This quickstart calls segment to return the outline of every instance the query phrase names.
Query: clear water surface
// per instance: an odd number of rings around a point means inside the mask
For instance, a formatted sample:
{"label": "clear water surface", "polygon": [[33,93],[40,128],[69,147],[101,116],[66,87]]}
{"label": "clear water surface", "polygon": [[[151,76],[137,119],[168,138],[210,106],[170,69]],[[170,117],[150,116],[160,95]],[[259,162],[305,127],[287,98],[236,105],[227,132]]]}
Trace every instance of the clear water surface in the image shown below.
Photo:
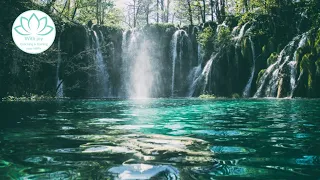
{"label": "clear water surface", "polygon": [[320,100],[286,99],[281,100],[271,99],[231,100],[224,99],[210,100],[188,99],[151,99],[147,100],[83,100],[40,102],[0,102],[0,179],[161,179],[213,179],[238,178],[281,179],[300,178],[316,179],[320,177]]}

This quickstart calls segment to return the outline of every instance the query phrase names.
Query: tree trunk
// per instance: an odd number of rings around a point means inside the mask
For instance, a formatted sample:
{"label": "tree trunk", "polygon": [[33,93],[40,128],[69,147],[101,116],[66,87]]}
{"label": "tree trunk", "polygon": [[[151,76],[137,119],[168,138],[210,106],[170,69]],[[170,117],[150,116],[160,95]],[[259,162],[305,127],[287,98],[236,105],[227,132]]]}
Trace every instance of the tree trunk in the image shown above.
{"label": "tree trunk", "polygon": [[211,8],[210,7],[211,11],[211,21],[214,21],[214,4],[213,0],[210,0],[210,4]]}
{"label": "tree trunk", "polygon": [[97,24],[101,23],[100,22],[99,13],[99,7],[101,0],[97,0],[96,3],[96,16]]}
{"label": "tree trunk", "polygon": [[187,0],[188,8],[188,12],[190,24],[193,25],[192,11],[191,6],[190,0]]}
{"label": "tree trunk", "polygon": [[167,4],[166,15],[166,23],[170,22],[169,21],[169,14],[170,10],[169,12],[170,8],[170,0],[167,0]]}
{"label": "tree trunk", "polygon": [[72,17],[72,20],[74,20],[76,13],[78,8],[76,4]]}
{"label": "tree trunk", "polygon": [[157,23],[159,23],[159,0],[157,0],[157,5],[156,3],[157,8],[156,6],[157,16]]}
{"label": "tree trunk", "polygon": [[206,4],[205,0],[202,0],[203,4],[203,20],[202,18],[204,24],[206,21]]}
{"label": "tree trunk", "polygon": [[134,11],[133,14],[134,17],[133,22],[134,23],[133,26],[135,29],[136,25],[136,0],[134,0],[133,11]]}
{"label": "tree trunk", "polygon": [[161,21],[164,22],[165,22],[165,15],[164,4],[164,0],[162,0],[160,1],[161,11]]}

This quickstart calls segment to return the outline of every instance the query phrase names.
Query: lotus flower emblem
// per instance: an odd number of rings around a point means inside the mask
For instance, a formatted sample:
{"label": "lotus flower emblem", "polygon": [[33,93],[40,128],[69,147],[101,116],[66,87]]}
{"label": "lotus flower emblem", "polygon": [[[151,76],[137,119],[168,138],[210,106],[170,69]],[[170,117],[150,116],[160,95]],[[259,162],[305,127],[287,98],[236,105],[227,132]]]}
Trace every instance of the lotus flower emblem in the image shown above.
{"label": "lotus flower emblem", "polygon": [[29,19],[25,17],[21,16],[20,21],[20,25],[15,27],[14,29],[18,34],[26,36],[27,35],[37,35],[44,36],[50,34],[54,29],[53,27],[48,25],[48,20],[46,16],[39,19],[33,12]]}

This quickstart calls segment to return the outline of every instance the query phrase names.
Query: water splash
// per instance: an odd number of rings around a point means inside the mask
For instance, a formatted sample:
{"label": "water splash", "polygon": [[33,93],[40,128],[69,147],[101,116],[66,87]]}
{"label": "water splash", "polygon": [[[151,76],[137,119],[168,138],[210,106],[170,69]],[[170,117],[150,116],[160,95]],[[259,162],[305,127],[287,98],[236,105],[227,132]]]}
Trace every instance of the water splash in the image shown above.
{"label": "water splash", "polygon": [[154,68],[153,64],[151,60],[152,44],[149,39],[146,35],[139,31],[134,29],[130,31],[126,31],[123,33],[122,50],[123,54],[122,55],[122,89],[124,97],[135,98],[149,98],[153,96],[154,76]]}

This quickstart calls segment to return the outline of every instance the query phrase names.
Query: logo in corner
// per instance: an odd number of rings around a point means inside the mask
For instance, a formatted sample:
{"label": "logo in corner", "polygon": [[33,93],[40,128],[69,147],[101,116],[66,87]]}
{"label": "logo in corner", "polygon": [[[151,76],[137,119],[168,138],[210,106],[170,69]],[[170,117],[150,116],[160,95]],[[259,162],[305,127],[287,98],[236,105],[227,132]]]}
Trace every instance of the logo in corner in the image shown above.
{"label": "logo in corner", "polygon": [[45,51],[53,44],[56,34],[55,26],[52,20],[46,13],[36,10],[31,10],[23,13],[16,19],[13,25],[12,30],[12,36],[15,43],[21,50],[27,53],[32,54],[37,54],[41,53]]}

